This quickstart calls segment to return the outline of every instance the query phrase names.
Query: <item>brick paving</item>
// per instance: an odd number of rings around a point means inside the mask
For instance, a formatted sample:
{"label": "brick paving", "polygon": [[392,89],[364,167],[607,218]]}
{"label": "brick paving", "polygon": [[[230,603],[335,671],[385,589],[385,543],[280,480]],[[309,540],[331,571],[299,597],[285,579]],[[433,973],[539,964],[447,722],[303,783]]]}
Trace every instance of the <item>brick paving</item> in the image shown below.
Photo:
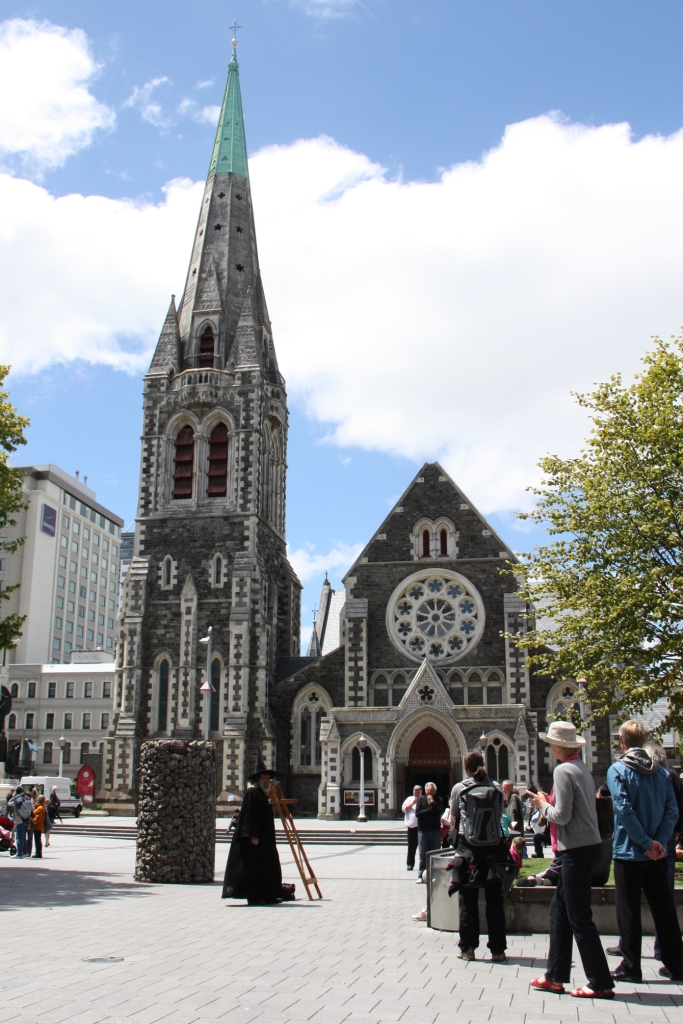
{"label": "brick paving", "polygon": [[[529,982],[544,971],[547,936],[510,936],[506,965],[492,965],[484,945],[473,963],[457,961],[457,935],[433,931],[410,918],[421,907],[425,891],[405,869],[403,850],[388,847],[312,847],[308,850],[326,899],[255,908],[219,899],[227,846],[217,846],[216,884],[204,886],[139,885],[133,881],[134,843],[56,834],[43,862],[11,860],[0,854],[0,908],[3,927],[0,1020],[22,1024],[190,1024],[197,1022],[285,1024],[308,1021],[324,1024],[376,1024],[401,1020],[407,1024],[432,1024],[448,1020],[527,1024],[680,1022],[683,988],[657,978],[657,962],[645,958],[643,986],[620,985],[614,1002],[577,1001],[567,996],[547,998],[529,989]],[[285,877],[302,889],[287,849],[280,848]],[[86,963],[87,957],[122,957],[120,963]],[[575,983],[585,981],[579,962],[575,967]],[[645,939],[644,950],[651,957],[652,939]]]}

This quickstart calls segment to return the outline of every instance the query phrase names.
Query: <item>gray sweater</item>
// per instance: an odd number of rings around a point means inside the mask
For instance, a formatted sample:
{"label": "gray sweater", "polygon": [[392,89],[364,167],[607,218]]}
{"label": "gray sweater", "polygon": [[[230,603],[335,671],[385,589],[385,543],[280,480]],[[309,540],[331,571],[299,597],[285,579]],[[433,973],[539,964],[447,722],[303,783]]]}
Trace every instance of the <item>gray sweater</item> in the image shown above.
{"label": "gray sweater", "polygon": [[581,759],[563,762],[555,768],[553,777],[554,785],[554,806],[545,805],[542,812],[548,821],[557,825],[557,845],[559,851],[598,844],[601,840],[598,825],[594,782],[590,770]]}

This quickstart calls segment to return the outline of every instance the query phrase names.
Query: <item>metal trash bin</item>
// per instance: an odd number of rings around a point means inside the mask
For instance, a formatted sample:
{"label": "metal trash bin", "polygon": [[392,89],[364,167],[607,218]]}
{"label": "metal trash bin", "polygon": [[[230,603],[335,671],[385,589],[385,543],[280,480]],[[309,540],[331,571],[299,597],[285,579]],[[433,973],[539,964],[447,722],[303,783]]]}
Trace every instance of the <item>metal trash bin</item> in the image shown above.
{"label": "metal trash bin", "polygon": [[427,923],[430,928],[452,932],[459,931],[459,897],[456,893],[452,897],[448,897],[448,889],[451,879],[451,873],[446,866],[451,863],[455,854],[453,849],[443,850],[439,849],[427,853]]}

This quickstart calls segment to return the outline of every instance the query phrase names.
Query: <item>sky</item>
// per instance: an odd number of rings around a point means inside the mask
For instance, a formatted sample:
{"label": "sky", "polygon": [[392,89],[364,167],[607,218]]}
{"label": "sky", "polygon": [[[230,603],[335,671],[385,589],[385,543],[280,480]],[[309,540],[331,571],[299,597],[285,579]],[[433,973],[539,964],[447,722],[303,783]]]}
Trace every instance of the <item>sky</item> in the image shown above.
{"label": "sky", "polygon": [[335,586],[425,460],[439,460],[515,551],[543,538],[514,515],[530,505],[540,456],[576,454],[590,426],[571,396],[618,372],[630,381],[653,335],[675,335],[683,322],[683,96],[679,68],[683,9],[677,2],[464,2],[448,0],[250,0],[98,4],[65,0],[58,3],[3,3],[0,29],[0,360],[13,365],[7,384],[13,402],[32,422],[15,464],[52,462],[87,475],[100,500],[130,523],[136,513],[142,381],[172,293],[181,293],[227,70],[231,21],[240,23],[238,54],[261,265],[281,371],[287,379],[290,411],[287,529],[291,557],[304,585],[303,616],[305,643],[326,569]]}

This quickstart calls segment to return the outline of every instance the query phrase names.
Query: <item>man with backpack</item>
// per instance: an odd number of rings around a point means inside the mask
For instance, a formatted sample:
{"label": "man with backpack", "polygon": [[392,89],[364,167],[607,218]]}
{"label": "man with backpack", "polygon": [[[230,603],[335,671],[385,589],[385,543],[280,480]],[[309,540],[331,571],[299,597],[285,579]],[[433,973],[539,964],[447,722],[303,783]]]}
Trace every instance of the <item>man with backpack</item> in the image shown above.
{"label": "man with backpack", "polygon": [[30,844],[28,836],[28,828],[33,811],[32,799],[24,792],[23,786],[19,785],[16,789],[12,802],[12,809],[17,848],[17,857],[30,856]]}
{"label": "man with backpack", "polygon": [[497,872],[497,865],[500,858],[508,859],[501,826],[504,798],[502,787],[487,777],[481,750],[469,750],[463,761],[467,778],[454,786],[451,795],[452,842],[455,847],[455,864],[460,866],[460,882],[448,892],[459,890],[460,920],[459,958],[468,961],[475,960],[480,937],[478,900],[479,890],[483,885],[485,895],[488,944],[493,962],[502,963],[506,961],[506,931],[502,887],[502,881]]}

